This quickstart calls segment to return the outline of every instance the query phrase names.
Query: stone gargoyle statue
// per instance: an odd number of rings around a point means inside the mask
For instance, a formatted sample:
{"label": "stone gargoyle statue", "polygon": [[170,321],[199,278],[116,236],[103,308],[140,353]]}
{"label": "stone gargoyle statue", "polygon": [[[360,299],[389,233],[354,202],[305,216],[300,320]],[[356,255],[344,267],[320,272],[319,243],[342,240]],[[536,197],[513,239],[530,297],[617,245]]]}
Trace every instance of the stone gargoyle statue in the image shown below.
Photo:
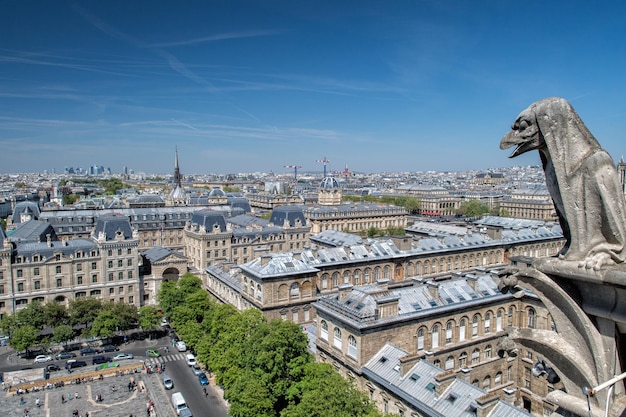
{"label": "stone gargoyle statue", "polygon": [[626,206],[624,196],[621,190],[616,169],[611,157],[599,144],[570,104],[563,98],[552,97],[535,102],[519,114],[512,127],[511,131],[502,138],[500,148],[505,149],[515,146],[511,158],[532,150],[539,152],[545,174],[547,187],[551,195],[566,242],[559,254],[559,259],[578,262],[578,267],[596,271],[606,266],[624,263],[626,259]]}

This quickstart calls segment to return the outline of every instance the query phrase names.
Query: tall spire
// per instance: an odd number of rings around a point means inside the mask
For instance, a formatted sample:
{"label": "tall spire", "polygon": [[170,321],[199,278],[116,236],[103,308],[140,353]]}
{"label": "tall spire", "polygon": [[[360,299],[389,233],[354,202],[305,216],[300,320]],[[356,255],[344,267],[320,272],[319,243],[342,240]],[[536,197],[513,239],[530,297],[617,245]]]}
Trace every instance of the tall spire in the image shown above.
{"label": "tall spire", "polygon": [[175,159],[174,176],[173,180],[174,186],[175,188],[181,186],[181,177],[180,173],[178,156],[177,145],[175,148]]}

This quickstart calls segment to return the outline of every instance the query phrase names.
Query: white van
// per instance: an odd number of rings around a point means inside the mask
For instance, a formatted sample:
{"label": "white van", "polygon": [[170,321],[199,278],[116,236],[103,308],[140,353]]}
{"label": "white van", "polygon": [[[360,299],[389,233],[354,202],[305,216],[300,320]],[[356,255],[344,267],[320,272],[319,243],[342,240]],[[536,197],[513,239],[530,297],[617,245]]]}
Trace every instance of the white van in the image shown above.
{"label": "white van", "polygon": [[177,415],[180,415],[182,409],[187,409],[188,407],[183,396],[181,392],[177,392],[172,394],[172,403],[177,413]]}

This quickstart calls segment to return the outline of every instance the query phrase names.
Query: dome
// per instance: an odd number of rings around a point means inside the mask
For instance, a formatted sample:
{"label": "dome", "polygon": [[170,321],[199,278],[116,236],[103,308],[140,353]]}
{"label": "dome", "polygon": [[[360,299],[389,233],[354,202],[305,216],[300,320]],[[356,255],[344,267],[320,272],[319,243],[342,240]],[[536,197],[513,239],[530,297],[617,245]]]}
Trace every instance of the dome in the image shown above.
{"label": "dome", "polygon": [[218,187],[214,187],[211,191],[210,190],[209,197],[225,197],[226,195],[226,194],[223,190]]}
{"label": "dome", "polygon": [[335,178],[331,177],[325,177],[322,181],[320,185],[320,188],[325,190],[329,190],[336,189],[340,188],[338,181]]}

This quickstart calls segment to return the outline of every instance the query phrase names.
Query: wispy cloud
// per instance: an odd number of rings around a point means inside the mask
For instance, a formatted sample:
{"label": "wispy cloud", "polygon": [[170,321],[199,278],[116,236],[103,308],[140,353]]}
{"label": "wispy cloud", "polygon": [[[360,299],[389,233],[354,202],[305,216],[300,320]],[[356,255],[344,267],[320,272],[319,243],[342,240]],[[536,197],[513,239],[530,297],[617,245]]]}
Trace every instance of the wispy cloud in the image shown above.
{"label": "wispy cloud", "polygon": [[271,30],[259,30],[255,31],[227,32],[225,33],[217,34],[199,38],[176,41],[157,43],[151,44],[147,46],[159,48],[177,46],[183,46],[218,41],[234,39],[251,38],[276,35],[281,33],[281,31]]}

